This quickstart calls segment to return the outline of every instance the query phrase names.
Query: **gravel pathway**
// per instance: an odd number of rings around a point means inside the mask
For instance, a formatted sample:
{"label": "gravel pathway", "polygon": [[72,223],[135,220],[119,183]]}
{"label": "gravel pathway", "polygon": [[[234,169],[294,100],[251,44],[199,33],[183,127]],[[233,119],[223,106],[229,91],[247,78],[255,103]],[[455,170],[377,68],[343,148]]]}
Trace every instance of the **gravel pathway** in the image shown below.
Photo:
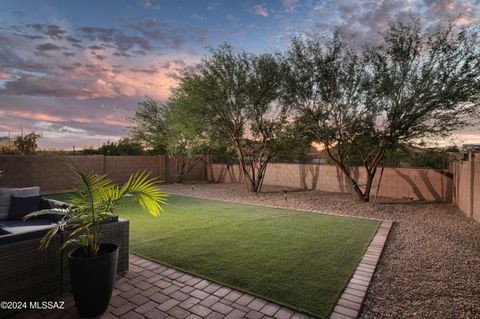
{"label": "gravel pathway", "polygon": [[372,218],[389,219],[395,221],[385,249],[367,294],[361,318],[480,318],[480,224],[466,218],[454,205],[381,199],[377,204],[354,203],[350,194],[325,193],[314,191],[288,191],[286,201],[280,187],[266,187],[261,194],[248,193],[244,184],[209,184],[181,185],[163,185],[164,192],[216,199],[228,200],[265,205]]}

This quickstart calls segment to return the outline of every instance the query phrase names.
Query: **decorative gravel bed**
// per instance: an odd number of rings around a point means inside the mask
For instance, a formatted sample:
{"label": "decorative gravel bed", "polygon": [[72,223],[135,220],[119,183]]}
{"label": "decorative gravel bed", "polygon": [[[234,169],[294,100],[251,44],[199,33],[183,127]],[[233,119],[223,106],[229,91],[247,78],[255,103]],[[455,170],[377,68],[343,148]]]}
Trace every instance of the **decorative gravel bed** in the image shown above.
{"label": "decorative gravel bed", "polygon": [[350,194],[340,194],[311,191],[287,191],[287,201],[280,187],[264,187],[264,193],[256,194],[248,193],[244,184],[209,184],[163,185],[163,190],[172,193],[209,198],[316,211],[336,214],[395,220],[395,222],[372,282],[368,291],[361,318],[409,317],[414,318],[480,318],[480,224],[468,219],[452,204],[412,202],[382,198],[377,204],[353,202]]}

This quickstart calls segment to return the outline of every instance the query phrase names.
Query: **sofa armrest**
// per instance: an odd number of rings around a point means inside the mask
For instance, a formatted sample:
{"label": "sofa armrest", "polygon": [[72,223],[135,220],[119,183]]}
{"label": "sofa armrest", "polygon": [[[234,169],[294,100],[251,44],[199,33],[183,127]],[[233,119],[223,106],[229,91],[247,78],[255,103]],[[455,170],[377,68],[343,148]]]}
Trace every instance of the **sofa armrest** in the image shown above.
{"label": "sofa armrest", "polygon": [[[56,200],[44,198],[42,198],[41,202],[40,206],[41,205],[40,209],[44,210],[45,209],[61,209],[68,208],[70,204]],[[42,215],[44,216],[39,218],[46,218],[54,222],[58,222],[62,217],[62,216],[54,214],[50,214],[46,215]]]}
{"label": "sofa armrest", "polygon": [[53,209],[60,208],[58,209],[70,207],[69,206],[69,204],[64,202],[52,199],[42,198],[42,204],[41,202],[42,207],[40,208],[45,209]]}

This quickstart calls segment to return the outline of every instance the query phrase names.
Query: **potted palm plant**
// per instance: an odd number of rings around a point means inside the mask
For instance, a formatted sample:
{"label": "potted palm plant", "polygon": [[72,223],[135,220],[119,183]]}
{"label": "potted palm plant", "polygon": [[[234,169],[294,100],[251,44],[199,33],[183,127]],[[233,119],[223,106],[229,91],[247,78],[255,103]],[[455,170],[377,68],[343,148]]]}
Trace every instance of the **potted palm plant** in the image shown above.
{"label": "potted palm plant", "polygon": [[109,304],[115,279],[119,248],[116,244],[102,242],[101,230],[104,223],[118,219],[117,213],[121,199],[130,198],[137,202],[139,206],[152,215],[157,216],[163,211],[162,206],[166,201],[167,193],[159,192],[156,178],[149,178],[149,174],[140,172],[132,175],[124,185],[118,186],[104,175],[97,175],[93,173],[73,169],[80,181],[69,199],[69,207],[43,210],[26,215],[25,219],[46,214],[52,214],[59,215],[59,220],[56,224],[41,240],[41,248],[46,248],[54,235],[60,231],[66,232],[68,238],[60,249],[63,249],[71,245],[77,246],[68,253],[71,283],[76,306],[80,314],[84,316],[97,316],[105,312]]}

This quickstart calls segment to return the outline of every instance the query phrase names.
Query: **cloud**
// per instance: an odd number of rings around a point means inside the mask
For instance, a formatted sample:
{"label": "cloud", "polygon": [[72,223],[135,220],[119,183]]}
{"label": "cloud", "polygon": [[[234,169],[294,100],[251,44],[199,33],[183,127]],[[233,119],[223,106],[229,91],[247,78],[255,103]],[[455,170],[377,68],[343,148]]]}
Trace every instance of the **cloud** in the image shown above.
{"label": "cloud", "polygon": [[154,41],[159,43],[162,48],[172,48],[176,50],[182,50],[187,41],[187,39],[199,34],[202,34],[204,31],[198,28],[193,32],[172,27],[170,22],[153,18],[154,19],[149,19],[139,22],[129,24],[129,27],[134,31],[141,34],[142,37],[148,41]]}
{"label": "cloud", "polygon": [[31,129],[41,133],[42,137],[39,141],[39,146],[42,148],[47,148],[51,147],[58,148],[65,148],[72,149],[74,146],[77,150],[85,147],[98,146],[107,140],[115,140],[123,132],[117,127],[112,127],[102,132],[97,132],[89,127],[80,127],[40,121],[31,124]]}
{"label": "cloud", "polygon": [[148,68],[137,68],[133,67],[128,69],[129,70],[132,72],[137,73],[143,73],[151,75],[153,75],[159,72],[158,68],[154,65],[153,65]]}
{"label": "cloud", "polygon": [[106,58],[106,56],[105,55],[93,53],[94,57],[99,60],[105,60]]}
{"label": "cloud", "polygon": [[480,0],[421,0],[417,1],[409,0],[393,0],[389,1],[363,0],[350,1],[346,0],[328,1],[306,3],[302,2],[302,6],[308,11],[307,18],[298,23],[289,22],[288,31],[283,33],[280,38],[288,40],[292,34],[301,34],[308,37],[317,37],[336,30],[348,37],[353,37],[359,42],[379,42],[382,33],[389,21],[396,19],[409,19],[413,16],[420,18],[427,27],[433,27],[439,24],[445,24],[449,22],[453,22],[458,25],[469,25],[480,21],[480,11],[474,9],[480,6]]}
{"label": "cloud", "polygon": [[14,13],[12,14],[17,15],[15,16],[22,18],[20,17],[25,17],[26,15],[25,13],[19,10],[16,10],[12,12]]}
{"label": "cloud", "polygon": [[55,23],[35,23],[0,26],[0,123],[0,130],[16,131],[22,125],[26,130],[39,129],[46,133],[41,142],[43,146],[59,146],[86,143],[93,139],[116,138],[125,133],[126,119],[131,116],[137,102],[147,95],[164,101],[169,97],[171,87],[175,85],[179,74],[193,68],[199,59],[189,52],[188,44],[207,43],[209,30],[196,27],[180,27],[167,20],[133,18],[125,24],[111,27],[93,25],[65,26]]}
{"label": "cloud", "polygon": [[290,12],[295,10],[298,5],[298,0],[282,0],[282,4],[286,11]]}
{"label": "cloud", "polygon": [[160,6],[158,1],[154,0],[139,0],[140,5],[145,9],[148,10],[156,10],[160,9]]}
{"label": "cloud", "polygon": [[205,17],[197,13],[195,13],[191,15],[192,18],[199,21],[204,21],[205,19]]}
{"label": "cloud", "polygon": [[14,35],[26,38],[30,40],[34,40],[45,39],[45,37],[41,35],[32,35],[28,34],[14,33]]}
{"label": "cloud", "polygon": [[13,79],[12,75],[6,72],[0,72],[0,80],[11,80]]}
{"label": "cloud", "polygon": [[252,11],[253,9],[254,14],[265,17],[268,17],[269,14],[266,8],[259,4],[253,6]]}
{"label": "cloud", "polygon": [[18,95],[41,96],[71,97],[80,98],[87,98],[88,96],[85,88],[81,87],[80,83],[76,83],[77,85],[56,79],[52,77],[40,77],[32,75],[23,75],[13,81],[6,82],[3,89],[0,89],[0,94],[7,95]]}
{"label": "cloud", "polygon": [[36,50],[40,52],[56,51],[61,50],[66,48],[56,45],[52,43],[44,43],[36,46]]}
{"label": "cloud", "polygon": [[86,130],[72,127],[70,126],[61,126],[55,131],[62,133],[68,133],[73,134],[86,135],[88,132]]}
{"label": "cloud", "polygon": [[214,11],[218,9],[220,5],[218,2],[211,2],[206,6],[207,10],[212,11]]}
{"label": "cloud", "polygon": [[[150,56],[146,56],[144,61],[137,61],[136,65],[131,65],[124,68],[122,64],[110,64],[107,57],[104,53],[93,52],[83,57],[91,57],[84,63],[77,62],[71,63],[59,63],[52,58],[52,64],[40,64],[42,72],[24,72],[28,69],[32,71],[33,65],[11,57],[11,64],[7,65],[6,70],[11,69],[17,70],[15,77],[9,75],[0,87],[0,96],[26,96],[68,98],[79,100],[89,100],[105,98],[131,97],[148,95],[165,99],[169,94],[169,88],[175,84],[176,76],[187,71],[192,71],[195,64],[190,57],[188,62],[176,57],[159,59],[157,63],[147,64],[143,62],[152,62]],[[1,65],[0,70],[6,76],[11,72],[3,71]]]}
{"label": "cloud", "polygon": [[30,24],[26,26],[30,27],[37,32],[45,35],[51,38],[56,39],[61,39],[65,37],[66,32],[61,26],[53,24],[46,24],[39,23],[35,24]]}
{"label": "cloud", "polygon": [[68,36],[64,38],[71,43],[76,44],[82,43],[82,40],[71,36]]}
{"label": "cloud", "polygon": [[[23,111],[11,111],[11,109],[8,113],[9,116],[12,116],[24,119],[38,120],[42,121],[55,122],[64,122],[65,120],[57,116],[39,112]],[[7,112],[5,111],[0,111],[0,117],[4,117]]]}
{"label": "cloud", "polygon": [[85,38],[91,41],[100,41],[105,46],[114,48],[120,52],[126,52],[132,49],[136,48],[140,48],[147,51],[151,51],[154,48],[149,41],[145,38],[140,36],[134,35],[129,35],[118,29],[113,28],[93,27],[85,26],[78,29],[81,35]]}
{"label": "cloud", "polygon": [[25,131],[32,130],[42,133],[43,137],[40,142],[43,147],[70,147],[74,145],[79,146],[101,143],[107,139],[115,139],[125,133],[125,128],[128,124],[127,118],[131,116],[129,111],[139,99],[123,98],[107,102],[82,101],[74,102],[66,100],[61,101],[42,98],[38,98],[35,106],[25,104],[26,98],[13,96],[2,98],[2,108],[0,112],[0,123],[8,123],[8,125],[0,125],[0,136],[9,130],[13,135],[18,134],[22,125]]}
{"label": "cloud", "polygon": [[[11,45],[7,42],[0,40],[0,44],[6,43],[6,45],[0,45],[0,72],[11,72],[11,70],[19,70],[25,72],[43,72],[48,71],[49,67],[48,65],[44,63],[36,62],[35,60],[25,59],[18,54],[17,50],[14,50]],[[31,48],[31,52],[33,52],[35,48]]]}
{"label": "cloud", "polygon": [[473,24],[474,20],[473,19],[463,18],[459,18],[455,20],[455,23],[458,25],[469,25]]}
{"label": "cloud", "polygon": [[238,22],[238,18],[235,16],[231,14],[227,14],[226,17],[226,19],[233,23],[234,23]]}

